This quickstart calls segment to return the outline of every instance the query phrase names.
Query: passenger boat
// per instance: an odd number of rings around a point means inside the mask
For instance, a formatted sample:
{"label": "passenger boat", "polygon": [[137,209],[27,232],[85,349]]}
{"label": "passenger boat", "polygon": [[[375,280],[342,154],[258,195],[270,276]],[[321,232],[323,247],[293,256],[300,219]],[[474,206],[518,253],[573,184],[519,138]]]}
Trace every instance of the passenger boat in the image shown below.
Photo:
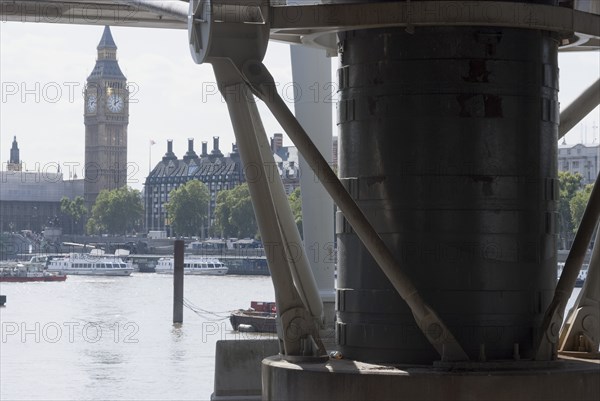
{"label": "passenger boat", "polygon": [[48,271],[77,275],[121,276],[130,276],[134,269],[131,265],[123,261],[121,257],[116,255],[107,255],[94,249],[92,253],[87,254],[71,253],[64,257],[54,258],[48,263]]}
{"label": "passenger boat", "polygon": [[276,320],[277,315],[275,302],[263,302],[251,301],[251,309],[241,309],[233,312],[230,316],[230,322],[234,330],[243,331],[274,333],[277,331]]}
{"label": "passenger boat", "polygon": [[60,281],[66,281],[66,275],[54,272],[50,272],[44,269],[44,267],[36,265],[30,265],[22,263],[17,263],[13,264],[5,264],[0,267],[0,282],[37,282]]}
{"label": "passenger boat", "polygon": [[[210,258],[186,257],[184,260],[184,274],[195,275],[224,275],[228,273],[228,268],[216,258]],[[173,274],[174,270],[174,258],[160,258],[155,269],[156,273],[165,274]]]}

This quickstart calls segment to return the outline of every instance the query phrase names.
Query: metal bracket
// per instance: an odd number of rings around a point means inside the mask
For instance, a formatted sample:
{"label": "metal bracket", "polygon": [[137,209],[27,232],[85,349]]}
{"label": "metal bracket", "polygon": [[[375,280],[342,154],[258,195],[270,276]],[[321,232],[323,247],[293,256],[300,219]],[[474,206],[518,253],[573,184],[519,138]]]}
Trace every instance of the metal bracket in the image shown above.
{"label": "metal bracket", "polygon": [[[599,173],[584,213],[562,273],[556,288],[554,296],[546,312],[541,328],[540,334],[535,347],[535,360],[541,360],[557,359],[559,334],[563,321],[565,309],[573,290],[587,250],[597,223],[600,218],[600,173]],[[592,266],[593,270],[598,268]]]}
{"label": "metal bracket", "polygon": [[[261,143],[266,140],[260,117],[249,90],[265,103],[303,155],[314,172],[319,174],[324,187],[342,211],[378,264],[411,309],[419,327],[444,360],[461,361],[470,359],[450,331],[433,309],[425,303],[412,283],[404,274],[391,252],[343,186],[329,165],[276,91],[274,80],[262,62],[268,44],[269,30],[268,1],[243,7],[235,0],[192,0],[190,4],[189,35],[191,53],[197,63],[212,63],[221,89],[228,104],[241,156],[246,163],[255,162],[264,167],[270,156]],[[312,289],[313,285],[304,285],[313,277],[307,264],[287,262],[287,268],[279,267],[273,255],[269,260],[283,329],[283,352],[288,356],[324,355],[324,351],[314,320],[317,316],[311,302],[312,296],[304,291]],[[266,180],[254,180],[249,186],[263,239],[285,244],[296,235],[300,243],[296,227],[289,224],[290,210],[284,211],[281,182],[271,183]],[[312,312],[312,321],[297,303],[297,293],[289,289],[290,275],[294,280],[305,309]],[[233,88],[239,93],[235,99],[229,96],[227,88]],[[287,330],[301,332],[289,338]]]}
{"label": "metal bracket", "polygon": [[[600,242],[596,240],[590,261],[587,277],[578,298],[570,312],[561,331],[559,341],[559,354],[564,355],[575,355],[583,357],[590,356],[597,359],[599,356],[598,352],[600,344]],[[600,238],[600,226],[596,231],[596,239]]]}
{"label": "metal bracket", "polygon": [[[281,353],[285,359],[308,361],[325,357],[327,353],[319,336],[319,331],[323,308],[316,283],[313,276],[281,181],[278,176],[274,181],[266,168],[275,164],[256,104],[241,71],[241,65],[248,60],[263,59],[269,41],[268,1],[244,4],[234,0],[193,0],[190,4],[189,32],[190,50],[196,63],[209,63],[213,65],[219,88],[226,100],[242,160],[247,164],[252,164],[257,171],[257,176],[247,181],[263,242],[277,247],[266,252],[281,323],[278,329]],[[301,255],[290,255],[291,245],[301,249]]]}

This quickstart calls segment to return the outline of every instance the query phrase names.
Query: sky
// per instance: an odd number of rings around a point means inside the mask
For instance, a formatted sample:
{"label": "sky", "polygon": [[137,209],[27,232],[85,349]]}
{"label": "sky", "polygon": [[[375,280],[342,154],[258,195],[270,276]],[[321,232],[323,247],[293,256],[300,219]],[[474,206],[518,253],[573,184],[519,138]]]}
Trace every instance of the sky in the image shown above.
{"label": "sky", "polygon": [[[0,78],[2,89],[0,104],[0,162],[7,163],[13,136],[17,136],[22,158],[28,170],[56,171],[56,165],[61,165],[67,179],[70,171],[78,172],[84,162],[83,87],[94,66],[97,54],[96,47],[102,35],[103,27],[74,25],[0,22]],[[208,141],[212,150],[212,136],[220,136],[221,151],[230,152],[234,137],[226,105],[217,91],[211,65],[196,65],[190,55],[186,30],[113,27],[112,33],[118,48],[119,64],[132,88],[128,134],[129,185],[141,190],[150,165],[156,164],[165,152],[167,139],[174,139],[174,153],[181,158],[187,149],[187,138],[194,138],[197,152],[201,147],[201,141]],[[560,78],[560,103],[565,107],[600,76],[600,53],[563,53],[559,56]],[[278,85],[280,93],[293,109],[293,97],[311,95],[294,91],[288,45],[271,42],[265,60]],[[600,108],[596,109],[566,136],[567,143],[599,142]],[[263,105],[258,104],[268,136],[283,131]],[[334,80],[337,58],[332,60],[332,79],[328,82],[319,82],[320,87],[325,88]],[[284,144],[292,145],[285,137]],[[150,147],[150,140],[157,143]],[[332,126],[333,135],[338,134]]]}

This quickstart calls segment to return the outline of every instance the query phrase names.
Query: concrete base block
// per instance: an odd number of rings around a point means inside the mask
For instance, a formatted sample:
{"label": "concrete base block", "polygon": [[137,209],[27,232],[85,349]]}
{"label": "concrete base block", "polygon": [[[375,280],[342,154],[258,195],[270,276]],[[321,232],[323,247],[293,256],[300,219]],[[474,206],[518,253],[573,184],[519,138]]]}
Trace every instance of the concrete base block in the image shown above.
{"label": "concrete base block", "polygon": [[211,397],[211,401],[261,401],[261,361],[266,357],[279,354],[278,340],[219,340],[216,345],[215,368],[215,381],[214,392]]}
{"label": "concrete base block", "polygon": [[475,401],[498,400],[561,400],[600,400],[600,365],[598,361],[587,361],[563,358],[549,366],[521,369],[498,369],[490,370],[480,369],[471,371],[444,369],[427,366],[388,366],[369,364],[348,360],[331,360],[323,364],[293,364],[276,357],[269,357],[263,361],[263,400],[338,400],[342,401],[355,400],[428,400],[471,400]]}

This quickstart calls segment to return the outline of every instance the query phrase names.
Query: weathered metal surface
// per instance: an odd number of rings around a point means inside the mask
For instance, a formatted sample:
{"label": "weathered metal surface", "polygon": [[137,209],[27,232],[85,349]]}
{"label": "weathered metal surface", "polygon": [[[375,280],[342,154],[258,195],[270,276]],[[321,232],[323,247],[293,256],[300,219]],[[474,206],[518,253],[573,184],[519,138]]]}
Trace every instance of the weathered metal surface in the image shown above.
{"label": "weathered metal surface", "polygon": [[[400,28],[349,32],[340,36],[341,65],[339,75],[340,177],[427,303],[438,312],[472,360],[513,358],[514,344],[519,344],[521,358],[532,358],[534,337],[553,292],[556,279],[555,219],[558,183],[556,179],[556,138],[558,126],[558,86],[557,43],[551,35],[536,31],[493,28],[421,28],[415,36]],[[338,217],[338,340],[342,353],[357,360],[429,363],[439,358],[416,327],[405,303],[397,296],[341,213]]]}
{"label": "weathered metal surface", "polygon": [[[305,43],[335,51],[335,35],[337,31],[398,26],[410,27],[427,26],[499,26],[560,32],[569,50],[589,50],[598,48],[600,35],[600,16],[592,13],[560,7],[525,2],[467,1],[393,1],[380,3],[330,4],[309,4],[291,1],[291,5],[283,5],[278,1],[271,1],[271,39],[293,43]],[[183,12],[188,6],[188,1],[124,0],[0,0],[0,17],[5,21],[54,23],[187,29],[187,20]]]}

